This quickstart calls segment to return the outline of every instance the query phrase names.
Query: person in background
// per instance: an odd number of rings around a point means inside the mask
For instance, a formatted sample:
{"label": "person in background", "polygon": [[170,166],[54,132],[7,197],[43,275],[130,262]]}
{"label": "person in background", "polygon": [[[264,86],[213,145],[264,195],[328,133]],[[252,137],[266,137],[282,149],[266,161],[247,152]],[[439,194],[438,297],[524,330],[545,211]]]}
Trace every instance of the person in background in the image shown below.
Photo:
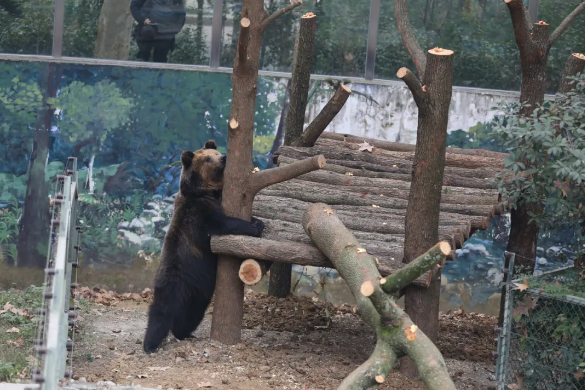
{"label": "person in background", "polygon": [[147,62],[150,60],[151,52],[153,52],[153,61],[164,63],[168,61],[168,53],[174,49],[176,34],[180,32],[185,23],[186,16],[184,0],[132,0],[130,6],[131,14],[138,24],[133,34],[138,46],[139,50],[137,57],[142,60]]}

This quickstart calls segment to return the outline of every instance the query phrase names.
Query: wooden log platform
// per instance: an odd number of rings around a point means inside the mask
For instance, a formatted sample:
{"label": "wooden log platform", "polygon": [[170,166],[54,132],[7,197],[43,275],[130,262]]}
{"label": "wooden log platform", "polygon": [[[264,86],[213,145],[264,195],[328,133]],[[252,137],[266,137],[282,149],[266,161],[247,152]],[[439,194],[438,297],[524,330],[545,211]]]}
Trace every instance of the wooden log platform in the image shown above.
{"label": "wooden log platform", "polygon": [[[256,194],[252,214],[265,222],[265,229],[261,238],[238,236],[211,237],[212,252],[261,261],[272,261],[332,268],[332,264],[314,245],[302,226],[302,215],[312,203],[328,204],[341,221],[356,237],[368,253],[376,258],[379,271],[383,276],[392,274],[406,266],[402,263],[406,213],[415,146],[324,132],[313,147],[282,146],[274,159],[281,167],[313,156],[324,155],[328,164],[322,169],[305,174],[294,179],[267,187]],[[475,231],[488,229],[491,217],[505,213],[494,179],[497,173],[504,170],[503,159],[507,154],[482,150],[468,150],[448,148],[441,200],[439,226],[440,239],[449,243],[452,249],[460,248]],[[430,275],[416,279],[415,284],[427,286]],[[455,260],[456,256],[453,249],[447,256],[447,260]],[[251,263],[248,268],[258,266]],[[255,273],[265,271],[253,269]]]}

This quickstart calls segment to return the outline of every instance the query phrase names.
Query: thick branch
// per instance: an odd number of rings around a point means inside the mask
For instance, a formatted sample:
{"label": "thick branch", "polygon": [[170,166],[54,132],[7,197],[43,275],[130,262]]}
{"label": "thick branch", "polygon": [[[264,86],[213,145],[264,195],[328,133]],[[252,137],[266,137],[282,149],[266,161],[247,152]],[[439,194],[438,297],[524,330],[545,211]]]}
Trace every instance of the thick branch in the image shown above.
{"label": "thick branch", "polygon": [[523,57],[536,48],[531,35],[531,25],[529,13],[524,4],[523,0],[504,0],[508,7],[512,20],[515,37],[521,56]]}
{"label": "thick branch", "polygon": [[379,284],[369,281],[365,281],[360,288],[360,292],[372,302],[372,304],[380,316],[382,326],[395,326],[397,321],[399,320],[402,313],[398,307],[393,301],[381,288]]}
{"label": "thick branch", "polygon": [[272,21],[273,21],[279,17],[299,6],[302,5],[302,0],[292,0],[291,4],[275,12],[269,16],[265,18],[261,24],[261,27],[263,31]]}
{"label": "thick branch", "polygon": [[243,64],[248,60],[247,50],[249,41],[250,19],[243,17],[240,23],[241,24],[240,35],[238,43],[238,59],[241,64]]}
{"label": "thick branch", "polygon": [[309,125],[299,138],[292,143],[292,146],[312,147],[322,133],[343,107],[351,93],[351,90],[342,83],[331,99],[312,122]]}
{"label": "thick branch", "polygon": [[381,383],[376,378],[381,377],[385,379],[394,365],[397,359],[396,354],[387,343],[379,339],[377,343],[374,351],[368,360],[361,365],[345,378],[338,388],[338,390],[360,390],[370,388]]}
{"label": "thick branch", "polygon": [[403,80],[410,90],[418,107],[425,99],[425,92],[423,89],[423,87],[417,78],[410,70],[405,67],[403,67],[398,70],[397,75],[398,78]]}
{"label": "thick branch", "polygon": [[386,278],[380,280],[381,287],[386,293],[393,294],[397,292],[412,283],[422,274],[432,269],[435,265],[440,264],[445,260],[446,256],[450,254],[451,250],[451,246],[446,242],[440,242],[425,253],[392,275]]}
{"label": "thick branch", "polygon": [[289,165],[281,167],[273,168],[255,173],[251,178],[250,191],[254,195],[264,188],[274,184],[289,180],[306,173],[325,167],[326,161],[322,155],[318,155],[310,158],[305,159]]}
{"label": "thick branch", "polygon": [[583,2],[574,9],[565,19],[555,30],[551,35],[549,39],[549,47],[551,47],[560,37],[570,25],[576,18],[580,14],[585,10],[585,2]]}
{"label": "thick branch", "polygon": [[371,296],[376,296],[375,301],[382,296],[374,292],[382,290],[376,282],[380,276],[373,260],[368,254],[361,250],[360,244],[349,230],[347,230],[326,204],[318,203],[310,206],[303,216],[303,228],[319,248],[332,262],[349,287],[356,300],[359,314],[365,322],[374,328],[378,336],[378,344],[371,358],[350,375],[338,389],[362,389],[382,382],[392,367],[396,359],[407,354],[415,361],[427,389],[438,390],[450,390],[455,388],[449,376],[441,354],[431,341],[417,328],[403,311],[397,306],[392,298],[387,296],[376,304],[388,317],[394,319],[389,327],[382,323],[380,314],[371,300],[362,295],[362,286],[368,282],[375,283]]}
{"label": "thick branch", "polygon": [[293,57],[291,90],[289,108],[285,124],[285,145],[290,145],[302,135],[309,90],[315,38],[316,22],[316,16],[311,13],[301,17],[299,29],[295,44]]}
{"label": "thick branch", "polygon": [[397,23],[403,42],[413,61],[417,69],[420,80],[424,79],[424,75],[426,70],[427,59],[416,38],[410,22],[408,14],[407,1],[405,0],[394,0],[395,16]]}
{"label": "thick branch", "polygon": [[572,79],[573,78],[580,73],[585,69],[585,55],[580,53],[572,53],[569,57],[566,63],[564,70],[562,79],[559,87],[558,94],[565,94],[572,91],[576,85],[576,80]]}

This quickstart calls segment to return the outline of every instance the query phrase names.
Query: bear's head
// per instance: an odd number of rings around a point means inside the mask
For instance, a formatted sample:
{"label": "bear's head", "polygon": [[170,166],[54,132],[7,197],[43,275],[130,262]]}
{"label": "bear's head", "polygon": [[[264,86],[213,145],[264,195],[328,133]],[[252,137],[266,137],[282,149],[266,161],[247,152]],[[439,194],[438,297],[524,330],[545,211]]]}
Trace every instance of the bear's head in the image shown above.
{"label": "bear's head", "polygon": [[202,195],[206,193],[221,191],[223,187],[223,179],[226,162],[226,156],[217,151],[217,146],[214,140],[208,140],[203,148],[195,152],[185,151],[181,154],[182,169],[180,181],[180,190],[183,195]]}

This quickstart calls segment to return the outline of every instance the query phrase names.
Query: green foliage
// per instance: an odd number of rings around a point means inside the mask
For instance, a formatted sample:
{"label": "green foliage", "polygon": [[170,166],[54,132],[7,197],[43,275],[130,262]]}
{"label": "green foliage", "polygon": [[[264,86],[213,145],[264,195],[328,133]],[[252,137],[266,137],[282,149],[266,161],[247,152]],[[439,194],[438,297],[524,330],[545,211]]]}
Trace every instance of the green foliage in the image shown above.
{"label": "green foliage", "polygon": [[75,81],[60,91],[55,101],[55,107],[60,110],[59,117],[59,129],[61,133],[68,137],[70,142],[76,142],[86,140],[93,140],[92,150],[96,151],[101,148],[109,132],[118,127],[128,124],[130,120],[130,112],[134,106],[133,99],[122,97],[122,91],[113,83],[106,80],[99,82],[92,86],[84,84],[83,82]]}
{"label": "green foliage", "polygon": [[499,142],[509,150],[510,156],[503,160],[509,171],[499,177],[499,186],[505,199],[509,199],[510,205],[526,204],[535,210],[530,214],[540,226],[553,229],[560,224],[575,226],[583,222],[583,205],[585,197],[585,80],[578,80],[576,91],[564,96],[559,96],[553,101],[547,102],[541,107],[537,107],[530,118],[517,116],[518,109],[517,105],[508,105],[502,106],[505,115],[496,119],[494,127],[494,135]]}
{"label": "green foliage", "polygon": [[[18,290],[12,289],[5,291],[0,291],[0,310],[8,303],[18,309],[26,310],[29,315],[24,315],[8,311],[0,315],[0,349],[0,382],[5,381],[12,381],[28,377],[31,363],[30,356],[33,351],[33,340],[35,337],[38,324],[38,318],[35,311],[42,306],[42,287],[31,286],[23,290]],[[5,331],[13,327],[19,328],[19,333],[8,333]]]}
{"label": "green foliage", "polygon": [[27,123],[31,123],[35,122],[37,110],[42,107],[43,98],[38,85],[36,82],[22,82],[16,76],[12,81],[13,85],[9,88],[4,88],[0,89],[0,102],[4,107],[8,111],[22,117]]}
{"label": "green foliage", "polygon": [[15,263],[17,260],[17,236],[19,229],[19,222],[22,212],[22,208],[14,195],[8,202],[6,206],[0,209],[0,261],[5,261],[9,259]]}
{"label": "green foliage", "polygon": [[54,5],[52,0],[13,0],[12,3],[16,5],[13,10],[0,4],[0,24],[2,28],[0,32],[0,53],[29,54],[50,55],[52,47],[53,11]]}
{"label": "green foliage", "polygon": [[495,141],[492,135],[493,127],[492,123],[479,123],[468,130],[469,131],[459,130],[450,132],[447,137],[447,147],[454,147],[466,149],[482,149],[503,152],[507,151]]}

